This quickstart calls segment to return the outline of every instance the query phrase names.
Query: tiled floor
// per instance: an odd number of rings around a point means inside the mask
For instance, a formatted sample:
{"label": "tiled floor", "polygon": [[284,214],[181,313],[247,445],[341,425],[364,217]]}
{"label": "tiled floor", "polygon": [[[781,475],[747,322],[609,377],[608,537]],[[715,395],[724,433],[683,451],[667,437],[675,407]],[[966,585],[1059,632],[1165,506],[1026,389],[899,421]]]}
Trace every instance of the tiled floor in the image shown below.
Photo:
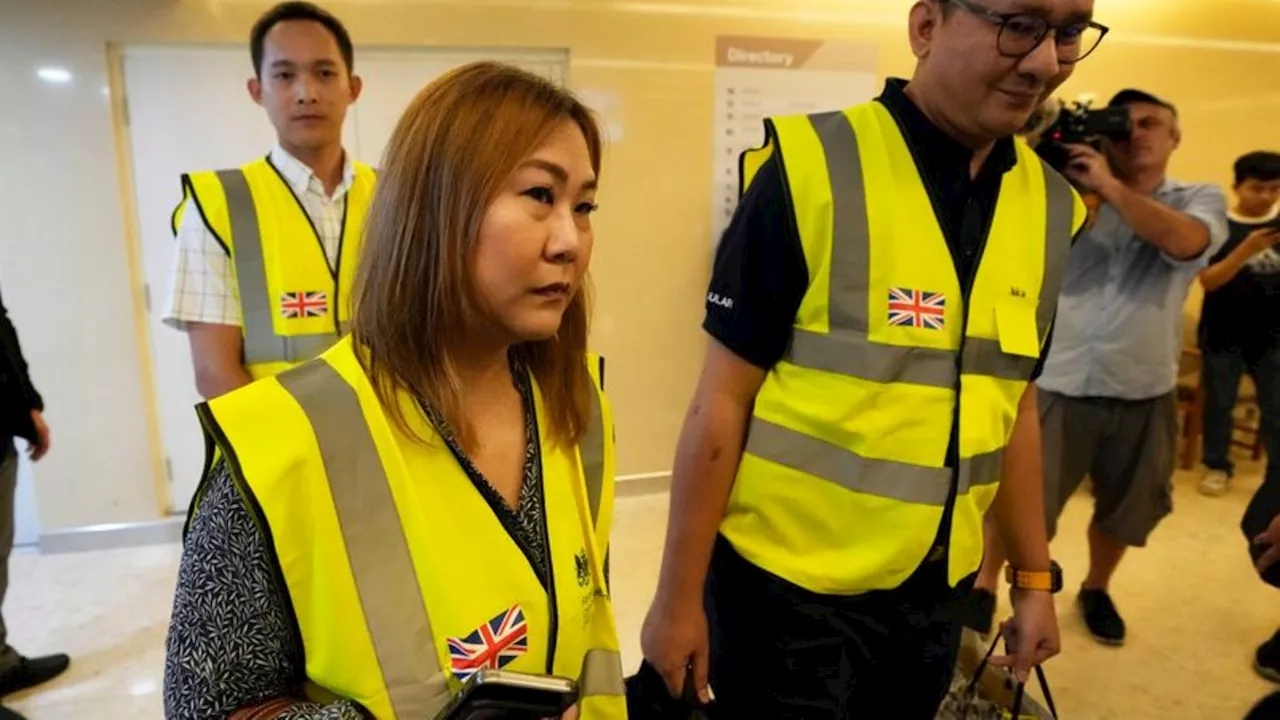
{"label": "tiled floor", "polygon": [[[1114,586],[1115,597],[1129,624],[1130,640],[1124,649],[1101,648],[1088,639],[1074,609],[1074,588],[1082,577],[1087,557],[1083,537],[1090,510],[1088,497],[1077,497],[1068,508],[1054,552],[1067,571],[1068,590],[1059,597],[1065,652],[1045,666],[1063,717],[1069,720],[1240,720],[1254,701],[1273,688],[1250,671],[1253,648],[1280,625],[1280,592],[1259,583],[1248,564],[1238,522],[1256,479],[1256,469],[1247,471],[1229,496],[1213,500],[1196,495],[1191,475],[1179,476],[1175,513],[1157,532],[1149,548],[1129,556]],[[12,561],[12,591],[5,608],[14,644],[28,652],[66,650],[75,657],[66,677],[37,692],[6,699],[10,706],[36,720],[160,718],[164,636],[178,554],[177,546],[52,556],[20,551]],[[613,565],[623,649],[629,668],[639,661],[638,631],[656,580],[666,514],[666,496],[628,498],[619,502]]]}

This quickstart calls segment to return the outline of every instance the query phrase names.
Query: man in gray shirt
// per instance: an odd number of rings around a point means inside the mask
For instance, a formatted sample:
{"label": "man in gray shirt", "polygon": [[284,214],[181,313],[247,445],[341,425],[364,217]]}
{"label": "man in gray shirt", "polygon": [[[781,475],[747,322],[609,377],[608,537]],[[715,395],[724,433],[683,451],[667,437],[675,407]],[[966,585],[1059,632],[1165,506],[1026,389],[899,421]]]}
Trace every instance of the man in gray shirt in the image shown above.
{"label": "man in gray shirt", "polygon": [[[1181,347],[1182,312],[1189,286],[1227,236],[1225,194],[1214,185],[1181,183],[1165,177],[1169,161],[1181,138],[1175,107],[1141,90],[1123,90],[1109,104],[1129,107],[1133,123],[1132,137],[1109,147],[1106,156],[1087,146],[1074,146],[1067,175],[1079,186],[1098,195],[1102,203],[1092,225],[1075,241],[1067,267],[1049,354],[1038,384],[1043,444],[1047,525],[1052,538],[1059,514],[1086,474],[1093,482],[1095,510],[1089,530],[1090,568],[1077,599],[1091,634],[1101,643],[1122,645],[1126,628],[1108,592],[1109,582],[1128,547],[1143,547],[1156,524],[1172,510],[1172,485],[1177,437],[1176,384]],[[986,605],[994,612],[993,592],[1003,560],[997,547],[990,543],[975,595],[987,594]]]}

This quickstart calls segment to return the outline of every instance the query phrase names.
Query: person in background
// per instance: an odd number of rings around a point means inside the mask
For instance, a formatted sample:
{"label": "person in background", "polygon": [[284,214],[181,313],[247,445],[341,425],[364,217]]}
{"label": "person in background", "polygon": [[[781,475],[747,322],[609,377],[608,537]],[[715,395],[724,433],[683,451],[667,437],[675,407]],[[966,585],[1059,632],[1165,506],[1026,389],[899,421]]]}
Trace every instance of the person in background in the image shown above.
{"label": "person in background", "polygon": [[[1046,519],[1052,538],[1059,515],[1087,473],[1092,478],[1095,507],[1088,533],[1091,563],[1076,600],[1091,635],[1102,644],[1123,645],[1127,630],[1107,588],[1128,547],[1142,547],[1160,520],[1171,511],[1177,437],[1176,373],[1182,349],[1182,314],[1189,286],[1227,236],[1225,195],[1213,184],[1185,184],[1166,177],[1169,160],[1182,139],[1175,106],[1146,92],[1130,89],[1115,94],[1109,106],[1130,108],[1133,130],[1130,139],[1112,144],[1105,155],[1086,145],[1073,146],[1068,176],[1103,199],[1095,222],[1073,246],[1059,302],[1052,349],[1038,382],[1044,458]],[[999,544],[991,543],[975,588],[973,627],[980,631],[990,627],[995,610],[995,590],[1004,560]]]}
{"label": "person in background", "polygon": [[189,521],[167,646],[165,697],[168,718],[248,717],[433,719],[467,678],[485,666],[523,673],[550,673],[579,680],[582,720],[625,719],[625,686],[605,572],[614,482],[612,415],[603,392],[603,367],[588,355],[588,275],[602,146],[601,133],[588,108],[556,85],[522,70],[483,62],[445,74],[412,100],[388,141],[382,178],[366,230],[351,333],[319,358],[202,404],[199,416],[222,458],[201,481]]}
{"label": "person in background", "polygon": [[[1263,532],[1250,539],[1252,546],[1259,552],[1255,552],[1255,568],[1260,576],[1266,576],[1280,560],[1280,514],[1277,514]],[[1273,682],[1280,683],[1280,630],[1272,638],[1258,647],[1255,652],[1254,665],[1255,671],[1262,677]],[[1264,706],[1275,709],[1280,709],[1280,692],[1262,701]],[[1280,717],[1276,714],[1264,714],[1258,709],[1256,718],[1271,718]],[[1274,496],[1274,492],[1267,492],[1268,495]]]}
{"label": "person in background", "polygon": [[197,389],[207,400],[320,354],[346,331],[363,223],[376,181],[373,169],[350,158],[340,142],[347,109],[359,97],[363,84],[353,72],[353,44],[343,24],[327,11],[307,2],[286,2],[269,9],[253,27],[249,42],[255,76],[248,80],[249,96],[265,109],[279,139],[268,155],[236,169],[192,173],[182,176],[183,199],[172,217],[177,246],[164,322],[189,334]]}
{"label": "person in background", "polygon": [[1052,592],[1057,589],[1043,524],[1040,442],[1034,378],[1046,351],[1062,270],[1086,209],[1069,184],[1014,135],[1101,40],[1107,29],[1092,20],[1093,0],[920,0],[908,12],[909,37],[917,62],[912,80],[890,79],[879,99],[843,111],[767,120],[765,146],[743,157],[745,194],[717,252],[704,326],[712,339],[676,454],[667,540],[659,585],[642,631],[643,656],[662,673],[673,696],[681,696],[690,665],[699,696],[723,718],[933,718],[951,682],[961,636],[956,609],[982,559],[983,514],[992,506],[1019,574],[1008,656],[999,661],[1022,675],[1059,651]]}
{"label": "person in background", "polygon": [[1268,459],[1267,477],[1280,472],[1280,331],[1280,255],[1273,248],[1280,239],[1280,226],[1277,222],[1280,196],[1280,153],[1254,151],[1239,158],[1234,165],[1236,203],[1228,215],[1229,238],[1199,277],[1205,292],[1198,333],[1203,372],[1203,464],[1206,468],[1198,489],[1205,495],[1218,496],[1227,492],[1235,468],[1230,458],[1233,417],[1241,375],[1247,371],[1254,381],[1261,418],[1260,430]]}
{"label": "person in background", "polygon": [[1244,720],[1272,720],[1277,717],[1280,717],[1280,691],[1277,691],[1259,701],[1250,711]]}
{"label": "person in background", "polygon": [[[26,441],[28,454],[32,461],[40,461],[50,450],[50,431],[43,417],[44,402],[32,382],[16,331],[0,298],[0,604],[2,604],[8,585],[8,562],[15,539],[15,504],[18,464],[18,457],[13,440],[18,437]],[[51,680],[64,672],[69,664],[69,657],[61,654],[46,657],[30,658],[23,657],[7,643],[7,633],[4,621],[0,615],[0,698]],[[0,707],[0,720],[15,720],[20,717],[12,711]]]}

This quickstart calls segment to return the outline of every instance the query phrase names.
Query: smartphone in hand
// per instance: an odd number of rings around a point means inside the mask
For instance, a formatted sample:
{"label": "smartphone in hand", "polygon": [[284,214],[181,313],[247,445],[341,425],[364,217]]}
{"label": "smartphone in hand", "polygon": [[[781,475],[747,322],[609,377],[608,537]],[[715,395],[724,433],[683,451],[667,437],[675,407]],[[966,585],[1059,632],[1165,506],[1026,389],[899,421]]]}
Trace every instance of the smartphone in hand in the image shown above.
{"label": "smartphone in hand", "polygon": [[576,683],[572,680],[555,676],[530,674],[496,670],[482,669],[468,678],[461,690],[434,720],[544,720],[548,718],[558,718],[577,702],[579,691]]}

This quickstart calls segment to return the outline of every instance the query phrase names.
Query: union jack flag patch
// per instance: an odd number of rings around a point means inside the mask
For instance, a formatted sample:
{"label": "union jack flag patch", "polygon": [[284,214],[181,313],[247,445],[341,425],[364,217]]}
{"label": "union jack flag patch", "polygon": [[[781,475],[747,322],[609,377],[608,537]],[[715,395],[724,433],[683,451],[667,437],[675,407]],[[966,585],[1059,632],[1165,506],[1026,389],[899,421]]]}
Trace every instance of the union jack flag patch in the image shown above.
{"label": "union jack flag patch", "polygon": [[327,297],[327,293],[322,291],[313,292],[286,292],[281,294],[280,303],[282,316],[287,319],[317,317],[321,317],[327,314],[329,309]]}
{"label": "union jack flag patch", "polygon": [[522,608],[517,604],[498,615],[464,638],[447,638],[451,660],[451,669],[457,678],[464,682],[480,669],[501,669],[528,651],[528,629]]}
{"label": "union jack flag patch", "polygon": [[889,292],[888,313],[889,325],[937,330],[942,330],[945,325],[945,294],[906,288],[891,288]]}

